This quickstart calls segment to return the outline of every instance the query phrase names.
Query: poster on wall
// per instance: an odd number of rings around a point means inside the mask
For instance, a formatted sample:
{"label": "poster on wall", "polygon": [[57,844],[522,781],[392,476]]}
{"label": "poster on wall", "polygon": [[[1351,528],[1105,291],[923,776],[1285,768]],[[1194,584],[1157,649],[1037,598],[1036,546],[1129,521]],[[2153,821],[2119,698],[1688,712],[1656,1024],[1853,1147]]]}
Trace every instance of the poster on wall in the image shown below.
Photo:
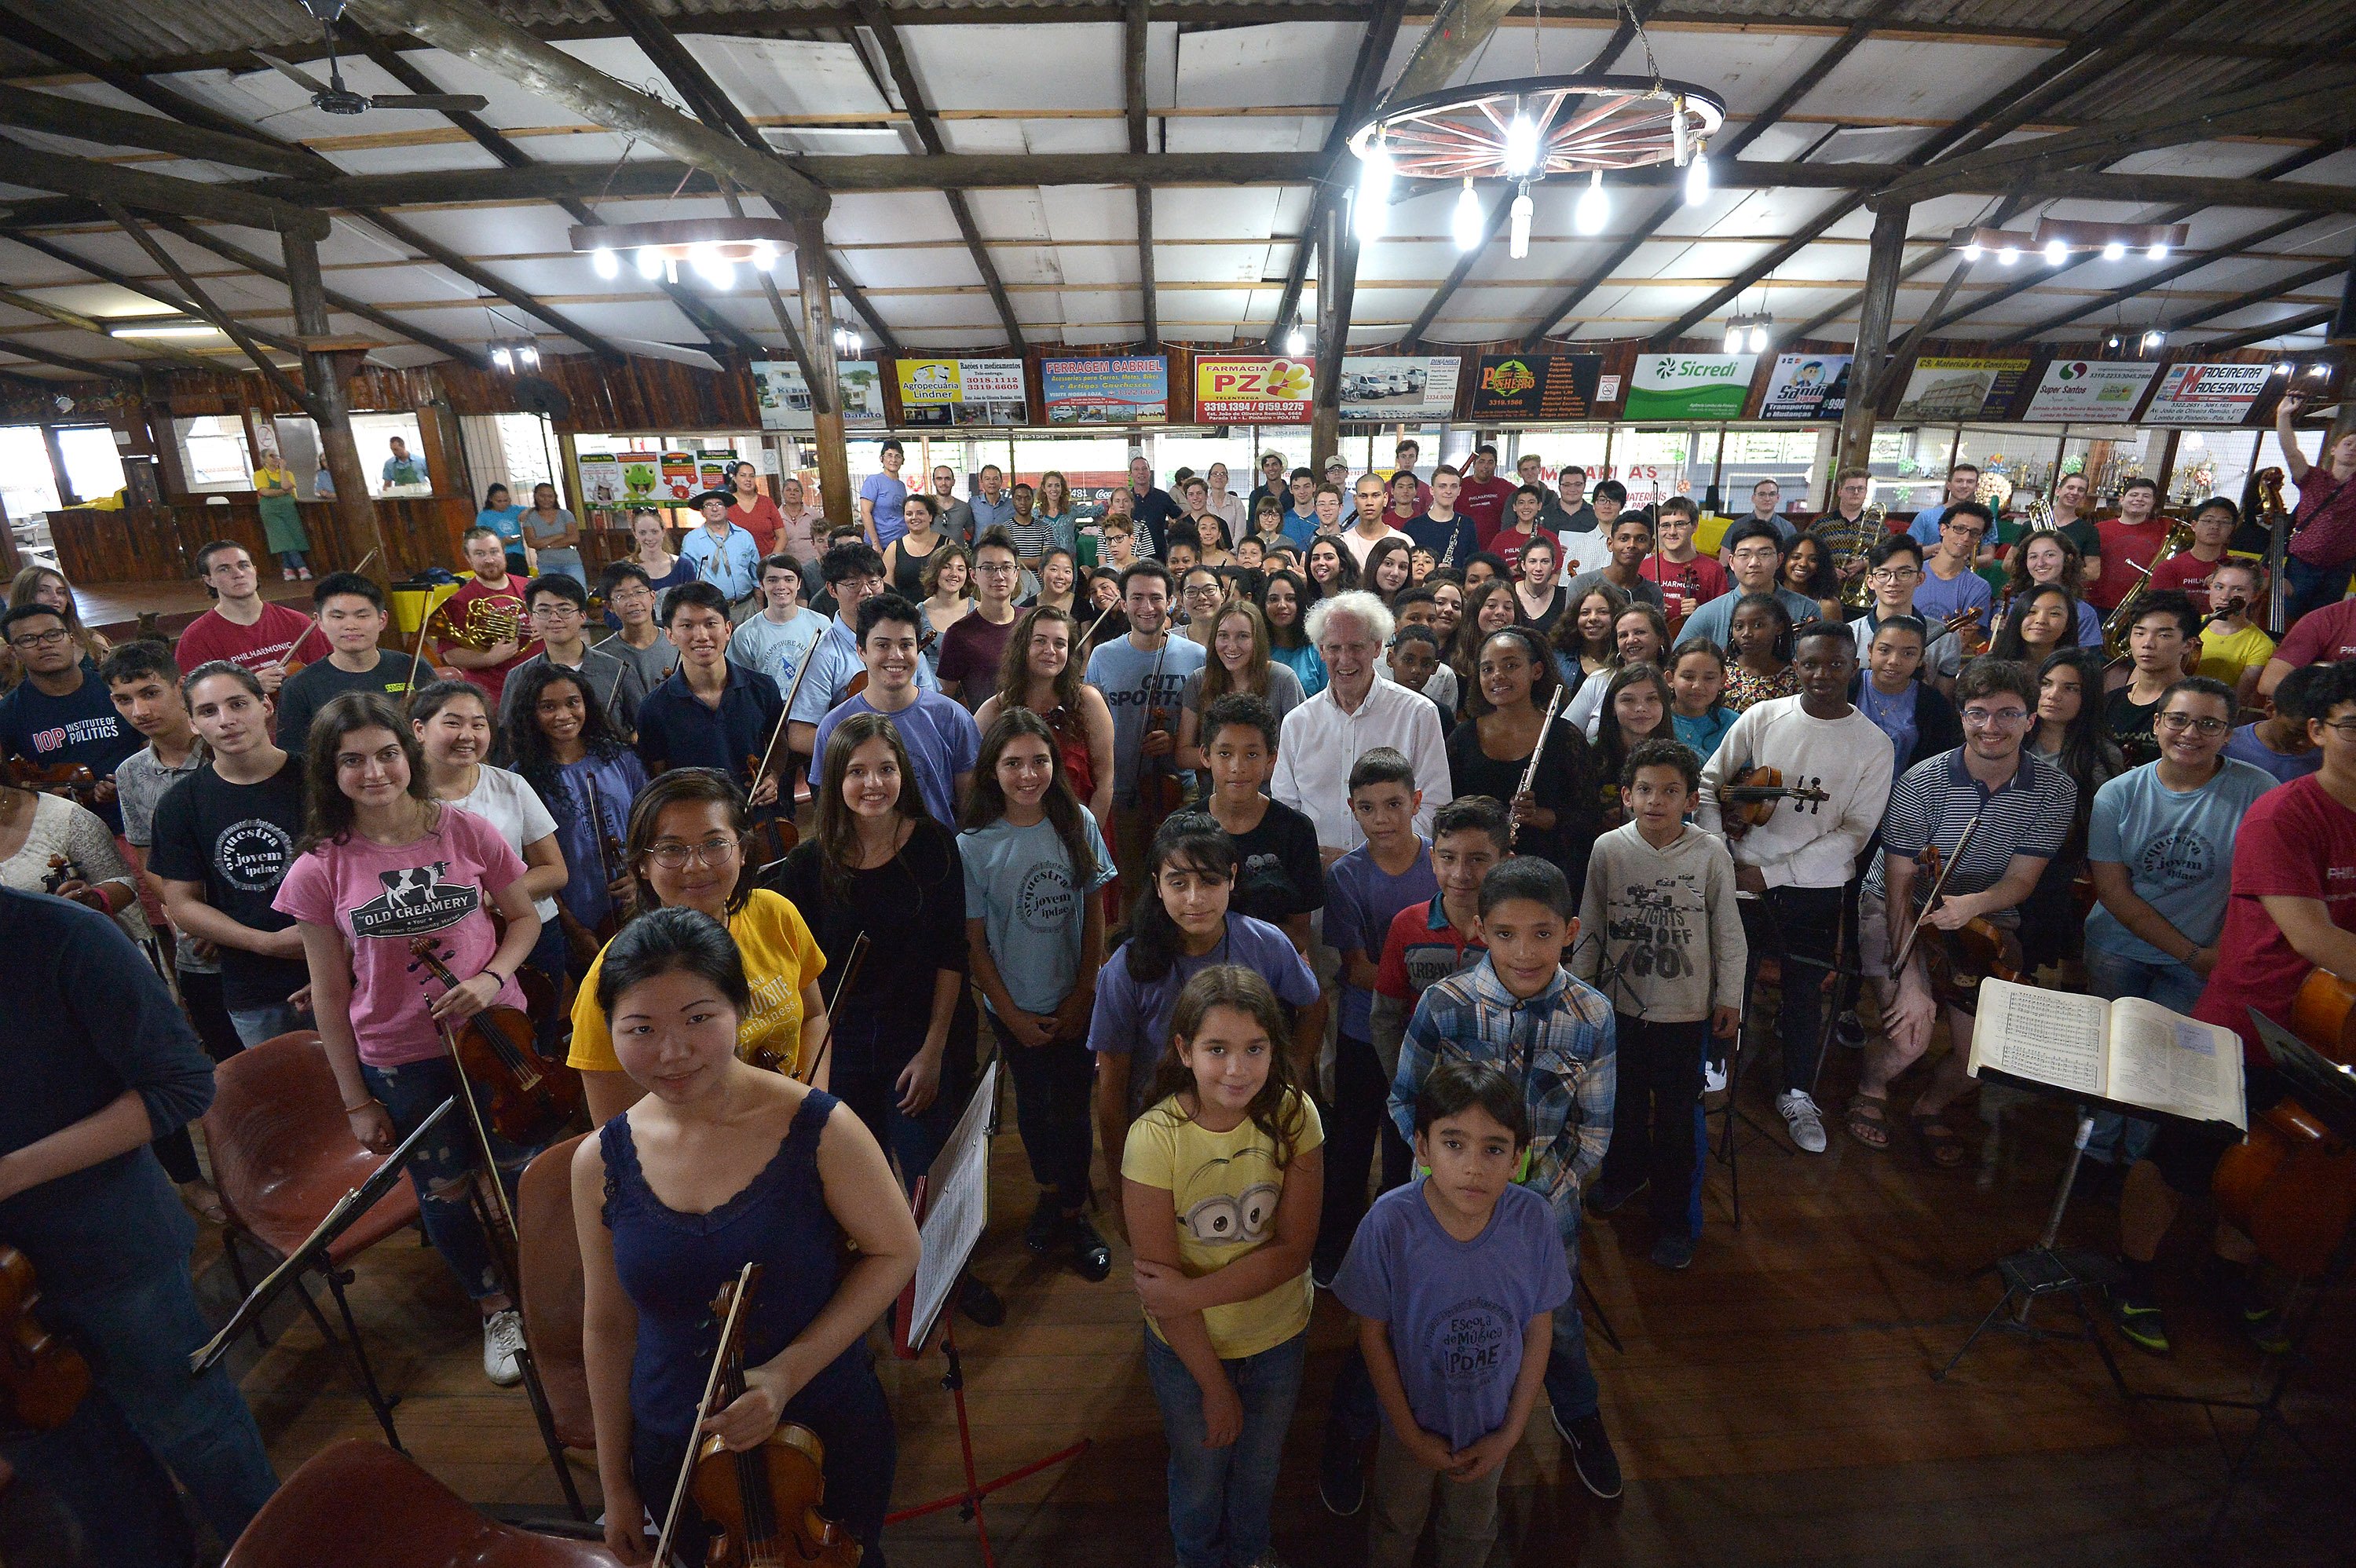
{"label": "poster on wall", "polygon": [[882,429],[886,422],[883,368],[879,361],[838,361],[838,383],[845,426],[849,429]]}
{"label": "poster on wall", "polygon": [[904,426],[1015,426],[1029,422],[1022,359],[1017,358],[991,359],[896,359],[893,362]]}
{"label": "poster on wall", "polygon": [[699,475],[701,491],[730,489],[731,474],[740,455],[732,449],[720,451],[705,450],[699,454]]}
{"label": "poster on wall", "polygon": [[2272,368],[2270,363],[2190,364],[2171,365],[2161,378],[2142,421],[2158,426],[2232,426],[2241,424],[2265,391]]}
{"label": "poster on wall", "polygon": [[1345,357],[1341,365],[1339,396],[1341,417],[1346,420],[1445,420],[1453,412],[1462,364],[1459,357]]}
{"label": "poster on wall", "polygon": [[1199,356],[1195,361],[1195,419],[1202,423],[1310,423],[1314,368],[1309,360],[1278,357],[1245,356]]}
{"label": "poster on wall", "polygon": [[1757,355],[1639,355],[1625,397],[1622,416],[1631,419],[1659,418],[1730,421],[1740,418],[1758,358]]}
{"label": "poster on wall", "polygon": [[652,450],[633,450],[621,453],[618,459],[622,468],[625,505],[647,505],[654,500],[660,485],[659,455]]}
{"label": "poster on wall", "polygon": [[1050,425],[1158,423],[1167,421],[1168,362],[1166,356],[1140,357],[1047,358],[1041,361],[1042,390],[1047,421]]}
{"label": "poster on wall", "polygon": [[629,496],[625,478],[625,464],[621,456],[610,452],[580,452],[576,458],[583,505],[589,507],[613,508],[626,505]]}
{"label": "poster on wall", "polygon": [[1901,422],[2005,418],[2031,363],[2028,358],[1996,358],[1927,357],[1917,360],[1908,382],[1903,399],[1891,418]]}
{"label": "poster on wall", "polygon": [[695,453],[683,451],[667,451],[660,454],[660,497],[668,502],[685,503],[701,490],[698,460]]}
{"label": "poster on wall", "polygon": [[1759,418],[1773,421],[1838,420],[1844,413],[1853,357],[1848,355],[1779,354],[1762,401]]}
{"label": "poster on wall", "polygon": [[1588,417],[1600,398],[1603,361],[1601,355],[1483,355],[1480,359],[1469,412],[1473,419],[1526,420],[1577,420]]}
{"label": "poster on wall", "polygon": [[815,429],[812,401],[807,381],[798,366],[789,361],[754,361],[750,367],[755,381],[762,428],[766,431],[811,432]]}
{"label": "poster on wall", "polygon": [[2157,364],[2058,359],[2048,364],[2022,417],[2024,421],[2123,424],[2130,421],[2135,409],[2158,369]]}

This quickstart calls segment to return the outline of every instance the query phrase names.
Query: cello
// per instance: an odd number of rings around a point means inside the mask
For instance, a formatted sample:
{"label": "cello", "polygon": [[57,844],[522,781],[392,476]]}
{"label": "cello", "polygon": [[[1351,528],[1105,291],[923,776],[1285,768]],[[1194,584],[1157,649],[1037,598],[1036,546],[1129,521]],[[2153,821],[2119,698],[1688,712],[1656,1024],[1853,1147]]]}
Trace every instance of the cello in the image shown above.
{"label": "cello", "polygon": [[[2212,1193],[2220,1219],[2249,1237],[2264,1259],[2302,1281],[2321,1277],[2356,1218],[2356,1147],[2352,1147],[2296,1101],[2286,1096],[2250,1122],[2245,1141],[2225,1151],[2212,1176]],[[2356,986],[2319,966],[2304,979],[2291,1005],[2290,1031],[2336,1064],[2356,1065]]]}
{"label": "cello", "polygon": [[[448,1051],[463,1077],[489,1092],[488,1123],[505,1140],[520,1147],[536,1147],[550,1141],[573,1121],[582,1104],[583,1088],[578,1072],[561,1060],[552,1061],[540,1052],[533,1023],[522,1010],[494,1004],[455,1025],[444,1020],[439,1025]],[[451,991],[461,984],[438,955],[435,935],[412,937],[410,947],[422,966]]]}
{"label": "cello", "polygon": [[[743,1452],[731,1451],[716,1435],[691,1441],[656,1546],[653,1563],[667,1564],[683,1502],[689,1493],[716,1531],[705,1568],[856,1568],[862,1548],[818,1510],[824,1496],[823,1445],[815,1433],[795,1423],[783,1421],[760,1445]],[[718,1349],[696,1413],[695,1427],[744,1394],[745,1314],[763,1265],[746,1262],[735,1281],[723,1285],[711,1310],[723,1326]]]}

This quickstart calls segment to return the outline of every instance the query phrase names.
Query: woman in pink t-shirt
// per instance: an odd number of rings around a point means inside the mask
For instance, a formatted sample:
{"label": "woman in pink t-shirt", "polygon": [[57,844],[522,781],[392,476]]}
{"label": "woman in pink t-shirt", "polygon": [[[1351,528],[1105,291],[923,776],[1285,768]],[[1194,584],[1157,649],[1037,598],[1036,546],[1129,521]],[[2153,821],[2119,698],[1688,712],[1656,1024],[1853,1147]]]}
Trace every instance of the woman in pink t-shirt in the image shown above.
{"label": "woman in pink t-shirt", "polygon": [[[432,800],[418,741],[387,697],[354,692],[331,699],[314,720],[305,770],[305,832],[302,852],[284,880],[273,905],[298,922],[310,976],[313,1008],[354,1136],[380,1153],[409,1134],[461,1085],[440,1032],[492,1005],[524,1006],[515,977],[541,930],[519,857],[489,822]],[[520,1317],[501,1289],[491,1246],[467,1198],[477,1161],[471,1127],[455,1115],[440,1123],[410,1160],[425,1232],[484,1314],[486,1374],[503,1386],[519,1380]],[[517,1148],[492,1135],[492,1152],[509,1190],[535,1149]],[[423,938],[461,984],[447,991],[421,961],[413,945]],[[506,919],[504,936],[493,925],[493,907]]]}

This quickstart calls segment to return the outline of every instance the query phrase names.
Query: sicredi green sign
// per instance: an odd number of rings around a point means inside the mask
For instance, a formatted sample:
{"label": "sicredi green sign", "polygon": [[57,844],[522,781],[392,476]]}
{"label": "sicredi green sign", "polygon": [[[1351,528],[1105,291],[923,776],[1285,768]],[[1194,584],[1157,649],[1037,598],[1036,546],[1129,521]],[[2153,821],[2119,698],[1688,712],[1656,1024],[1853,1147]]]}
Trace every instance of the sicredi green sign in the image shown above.
{"label": "sicredi green sign", "polygon": [[1639,355],[1623,404],[1624,419],[1665,418],[1730,421],[1741,416],[1758,357],[1753,355]]}

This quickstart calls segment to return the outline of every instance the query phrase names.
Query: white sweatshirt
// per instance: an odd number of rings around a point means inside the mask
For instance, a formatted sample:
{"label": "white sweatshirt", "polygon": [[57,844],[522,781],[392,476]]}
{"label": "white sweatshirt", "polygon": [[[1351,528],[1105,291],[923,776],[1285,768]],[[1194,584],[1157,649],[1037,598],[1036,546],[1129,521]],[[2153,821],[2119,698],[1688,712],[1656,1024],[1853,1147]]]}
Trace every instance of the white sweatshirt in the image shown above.
{"label": "white sweatshirt", "polygon": [[1839,888],[1854,874],[1855,863],[1879,822],[1890,795],[1893,760],[1887,736],[1858,709],[1837,720],[1817,720],[1804,712],[1800,696],[1761,702],[1740,715],[1705,765],[1695,821],[1702,829],[1725,838],[1719,793],[1757,765],[1777,768],[1787,785],[1821,788],[1831,797],[1825,802],[1778,799],[1767,822],[1728,842],[1737,864],[1756,867],[1769,887]]}

